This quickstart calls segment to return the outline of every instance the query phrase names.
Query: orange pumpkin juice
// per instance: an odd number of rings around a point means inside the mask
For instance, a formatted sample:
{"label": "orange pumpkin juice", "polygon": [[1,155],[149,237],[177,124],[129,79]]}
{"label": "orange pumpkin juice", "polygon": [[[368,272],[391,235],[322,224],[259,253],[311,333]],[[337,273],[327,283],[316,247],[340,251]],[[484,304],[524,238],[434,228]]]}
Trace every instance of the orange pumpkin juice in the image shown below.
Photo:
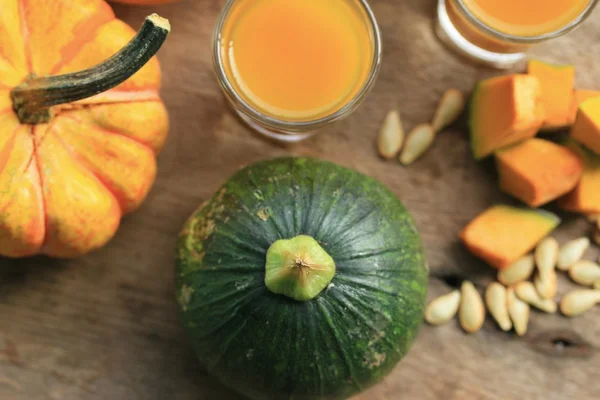
{"label": "orange pumpkin juice", "polygon": [[269,117],[286,121],[313,121],[330,115],[341,109],[359,94],[370,74],[374,55],[374,32],[367,15],[358,0],[245,0],[234,3],[220,31],[220,50],[221,63],[228,80],[239,97],[252,108]]}
{"label": "orange pumpkin juice", "polygon": [[[559,32],[583,16],[595,0],[440,0],[445,2],[447,13],[453,25],[463,37],[473,44],[485,50],[500,53],[516,53],[526,51],[541,36]],[[469,13],[471,17],[499,34],[497,35],[488,34],[464,15]],[[504,39],[498,37],[504,35],[509,36]],[[522,39],[515,42],[514,38]]]}
{"label": "orange pumpkin juice", "polygon": [[570,23],[584,12],[591,0],[463,0],[466,6],[481,22],[498,31],[515,36],[537,36],[557,31]]}

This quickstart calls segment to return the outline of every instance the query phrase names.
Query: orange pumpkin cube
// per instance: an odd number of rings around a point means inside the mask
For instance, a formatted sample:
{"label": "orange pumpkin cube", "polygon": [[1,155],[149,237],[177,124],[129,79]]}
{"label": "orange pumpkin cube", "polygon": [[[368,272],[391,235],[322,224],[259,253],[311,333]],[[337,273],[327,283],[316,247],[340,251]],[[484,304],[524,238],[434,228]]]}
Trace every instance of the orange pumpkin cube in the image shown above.
{"label": "orange pumpkin cube", "polygon": [[586,146],[597,154],[600,154],[600,97],[595,97],[585,101],[580,105],[576,120],[571,131],[571,137],[580,143]]}
{"label": "orange pumpkin cube", "polygon": [[469,119],[472,151],[475,159],[481,159],[504,147],[534,136],[539,130],[542,125],[544,116],[541,93],[541,86],[537,78],[527,75],[516,74],[506,76],[496,77],[479,82],[474,90],[471,102]]}
{"label": "orange pumpkin cube", "polygon": [[460,234],[460,238],[471,253],[485,261],[490,265],[498,269],[506,268],[532,249],[546,236],[560,224],[560,219],[555,215],[547,211],[502,205],[495,205],[485,211],[468,224]]}
{"label": "orange pumpkin cube", "polygon": [[496,158],[499,175],[499,185],[501,190],[519,199],[531,207],[537,207],[547,203],[567,193],[575,187],[582,176],[583,164],[579,157],[569,149],[546,140],[536,138],[532,138],[496,153]]}
{"label": "orange pumpkin cube", "polygon": [[585,101],[592,98],[600,97],[600,91],[581,89],[575,89],[573,92],[570,111],[569,114],[569,125],[573,125],[576,120],[577,115],[580,105]]}
{"label": "orange pumpkin cube", "polygon": [[559,206],[564,209],[570,211],[588,214],[594,213],[600,213],[600,156],[594,153],[571,140],[567,145],[570,149],[578,154],[583,162],[584,168],[582,177],[574,189],[574,190],[559,200]]}
{"label": "orange pumpkin cube", "polygon": [[528,74],[537,78],[541,84],[542,100],[544,107],[544,118],[543,129],[555,129],[569,125],[569,121],[575,78],[575,68],[571,65],[553,65],[537,60],[530,60],[528,64]]}

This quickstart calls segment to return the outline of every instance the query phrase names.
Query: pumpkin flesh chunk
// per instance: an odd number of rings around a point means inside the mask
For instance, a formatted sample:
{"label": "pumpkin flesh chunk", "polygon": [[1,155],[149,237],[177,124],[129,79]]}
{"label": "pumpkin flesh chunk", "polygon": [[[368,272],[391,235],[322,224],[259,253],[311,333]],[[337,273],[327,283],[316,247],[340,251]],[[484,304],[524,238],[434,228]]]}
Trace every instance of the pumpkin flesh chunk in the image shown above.
{"label": "pumpkin flesh chunk", "polygon": [[78,110],[58,116],[50,131],[58,136],[76,159],[84,166],[95,174],[97,178],[107,186],[117,199],[123,212],[127,213],[136,209],[145,198],[156,175],[156,167],[155,154],[150,148],[122,135],[99,129],[87,120],[78,117]]}
{"label": "pumpkin flesh chunk", "polygon": [[460,238],[471,253],[485,261],[490,265],[498,269],[506,268],[536,246],[538,242],[559,225],[560,219],[553,214],[545,211],[502,205],[497,205],[491,207],[478,216],[466,226],[460,234]]}
{"label": "pumpkin flesh chunk", "polygon": [[481,159],[504,147],[534,136],[542,125],[543,119],[543,108],[541,100],[541,90],[539,82],[536,78],[526,75],[511,75],[493,78],[479,82],[474,92],[470,108],[470,123],[472,151],[475,159]]}
{"label": "pumpkin flesh chunk", "polygon": [[19,125],[15,117],[11,116],[14,120],[11,124],[6,117],[0,119],[0,253],[16,257],[32,255],[39,251],[44,239],[45,233],[44,208],[38,172],[35,164],[34,153],[34,147],[29,127]]}
{"label": "pumpkin flesh chunk", "polygon": [[578,111],[581,104],[587,100],[593,98],[600,97],[600,91],[580,89],[574,89],[569,116],[569,125],[573,125],[575,123]]}
{"label": "pumpkin flesh chunk", "polygon": [[563,127],[569,125],[569,118],[575,80],[575,68],[571,65],[554,65],[545,63],[538,60],[530,60],[528,64],[528,73],[538,79],[541,85],[541,88],[545,115],[543,128],[552,129]]}
{"label": "pumpkin flesh chunk", "polygon": [[500,187],[503,191],[512,195],[533,208],[547,203],[567,193],[576,186],[583,172],[583,165],[579,157],[567,148],[542,139],[532,138],[498,152],[496,158],[499,175]]}
{"label": "pumpkin flesh chunk", "polygon": [[[68,151],[57,136],[51,132],[47,132],[39,142],[37,149],[37,155],[43,186],[46,211],[47,229],[44,251],[48,254],[60,257],[69,257],[79,255],[82,251],[101,247],[113,236],[118,227],[121,216],[120,208],[114,196],[95,176],[80,163],[73,159]],[[36,132],[48,127],[37,126],[35,136],[43,134]]]}
{"label": "pumpkin flesh chunk", "polygon": [[28,68],[23,35],[23,28],[21,24],[20,11],[20,4],[21,0],[2,0],[0,11],[0,88],[5,87],[11,87],[20,84],[28,73]]}
{"label": "pumpkin flesh chunk", "polygon": [[580,143],[584,145],[597,154],[600,154],[600,97],[585,100],[580,106],[576,121],[571,130],[571,137]]}
{"label": "pumpkin flesh chunk", "polygon": [[583,161],[584,169],[581,179],[574,190],[559,200],[559,206],[564,209],[570,211],[589,214],[594,213],[600,213],[600,156],[572,141],[567,144],[570,149],[578,154]]}

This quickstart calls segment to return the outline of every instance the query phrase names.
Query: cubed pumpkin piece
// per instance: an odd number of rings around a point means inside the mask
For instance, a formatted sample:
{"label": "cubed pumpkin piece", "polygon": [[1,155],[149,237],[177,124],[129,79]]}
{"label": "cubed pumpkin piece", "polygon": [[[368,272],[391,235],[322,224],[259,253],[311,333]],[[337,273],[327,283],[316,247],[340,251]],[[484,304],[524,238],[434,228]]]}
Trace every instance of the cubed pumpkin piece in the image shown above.
{"label": "cubed pumpkin piece", "polygon": [[584,169],[581,179],[574,190],[559,200],[558,205],[565,210],[581,213],[588,214],[600,213],[600,156],[594,153],[571,140],[567,145],[572,151],[576,152],[583,161]]}
{"label": "cubed pumpkin piece", "polygon": [[573,125],[576,119],[577,113],[580,105],[585,101],[592,98],[600,97],[600,91],[591,90],[583,89],[575,89],[572,96],[571,107],[569,115],[569,125]]}
{"label": "cubed pumpkin piece", "polygon": [[600,154],[600,97],[595,97],[585,101],[580,105],[576,120],[571,131],[571,137],[580,143],[586,146],[597,154]]}
{"label": "cubed pumpkin piece", "polygon": [[537,60],[530,60],[528,64],[528,71],[529,75],[536,77],[541,84],[542,98],[544,109],[544,118],[543,129],[554,129],[564,127],[569,125],[571,105],[575,80],[575,68],[571,65],[553,65]]}
{"label": "cubed pumpkin piece", "polygon": [[501,190],[519,199],[531,207],[537,207],[556,199],[572,190],[576,186],[582,175],[583,169],[583,164],[578,155],[567,148],[546,140],[537,138],[532,138],[497,152],[496,158],[499,175],[499,184]]}
{"label": "cubed pumpkin piece", "polygon": [[489,79],[479,82],[474,90],[470,106],[470,115],[469,119],[472,151],[475,159],[481,159],[504,147],[534,136],[541,127],[544,115],[541,97],[541,87],[538,79],[529,75],[513,74]]}
{"label": "cubed pumpkin piece", "polygon": [[560,224],[560,220],[555,214],[542,210],[517,207],[505,205],[495,205],[483,212],[464,228],[460,235],[461,239],[470,252],[482,259],[492,266],[498,269],[506,268],[536,246],[538,242],[546,236]]}

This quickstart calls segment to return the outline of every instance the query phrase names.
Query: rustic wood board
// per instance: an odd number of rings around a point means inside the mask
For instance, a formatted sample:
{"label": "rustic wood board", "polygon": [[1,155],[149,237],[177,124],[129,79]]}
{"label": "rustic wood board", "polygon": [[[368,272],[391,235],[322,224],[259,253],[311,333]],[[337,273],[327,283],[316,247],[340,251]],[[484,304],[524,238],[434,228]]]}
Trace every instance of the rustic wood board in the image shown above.
{"label": "rustic wood board", "polygon": [[[468,254],[456,241],[457,232],[474,216],[494,202],[507,200],[495,187],[493,169],[475,163],[469,155],[464,126],[459,125],[440,135],[431,153],[409,168],[381,161],[375,156],[374,139],[379,125],[390,107],[400,107],[406,128],[430,119],[442,91],[453,86],[468,92],[477,80],[496,72],[470,65],[452,55],[438,42],[432,30],[435,0],[372,0],[384,35],[384,63],[377,85],[363,106],[349,118],[327,129],[323,134],[295,147],[282,147],[262,141],[232,116],[213,77],[209,47],[212,27],[223,0],[189,0],[176,4],[150,8],[115,6],[116,13],[137,28],[146,14],[155,10],[171,20],[174,30],[160,56],[164,71],[164,99],[170,110],[172,126],[170,138],[160,160],[159,177],[146,203],[139,211],[125,219],[115,239],[106,248],[78,260],[64,261],[39,257],[23,260],[0,260],[0,399],[17,400],[158,399],[241,399],[206,375],[197,364],[178,320],[173,291],[173,256],[176,236],[186,217],[241,165],[280,155],[309,155],[334,161],[380,179],[390,187],[412,211],[424,239],[431,268],[430,299],[451,289],[444,277],[455,275],[472,279],[481,288],[495,277],[491,270]],[[440,328],[424,327],[412,351],[385,381],[355,399],[359,400],[498,399],[600,399],[600,307],[578,319],[534,313],[526,339],[501,332],[488,320],[482,331],[469,337],[454,322]],[[581,29],[535,51],[548,60],[576,63],[579,87],[600,89],[600,10]],[[569,338],[575,332],[590,345],[585,357],[567,356],[538,335]],[[556,236],[562,241],[587,232],[589,225],[582,219],[568,218]],[[534,345],[546,343],[555,351],[537,352]],[[562,277],[560,292],[573,286]],[[586,255],[596,257],[597,247]]]}

